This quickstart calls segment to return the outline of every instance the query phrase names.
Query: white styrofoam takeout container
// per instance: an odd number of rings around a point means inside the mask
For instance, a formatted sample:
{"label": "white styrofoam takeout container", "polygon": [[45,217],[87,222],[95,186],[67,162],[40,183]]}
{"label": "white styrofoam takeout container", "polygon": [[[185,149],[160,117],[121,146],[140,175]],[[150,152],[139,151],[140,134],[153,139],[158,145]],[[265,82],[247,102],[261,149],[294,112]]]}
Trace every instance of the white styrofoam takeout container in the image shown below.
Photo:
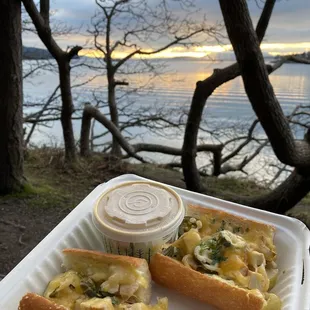
{"label": "white styrofoam takeout container", "polygon": [[[95,250],[102,250],[102,244],[100,236],[92,222],[92,215],[93,205],[102,192],[125,181],[146,180],[134,175],[123,175],[98,186],[42,241],[0,282],[0,310],[17,310],[19,301],[25,293],[30,292],[42,294],[47,284],[56,274],[61,272],[62,256],[61,249],[73,247]],[[283,310],[310,310],[310,232],[303,223],[295,219],[255,209],[177,188],[171,187],[180,195],[185,205],[189,203],[194,203],[202,206],[224,210],[233,214],[274,225],[277,229],[275,239],[278,255],[277,261],[280,271],[278,282],[273,291],[283,300]],[[199,310],[210,310],[215,308],[180,295],[165,288],[153,284],[152,301],[156,303],[156,297],[162,297],[167,296],[169,300],[169,309],[176,310],[194,309]]]}

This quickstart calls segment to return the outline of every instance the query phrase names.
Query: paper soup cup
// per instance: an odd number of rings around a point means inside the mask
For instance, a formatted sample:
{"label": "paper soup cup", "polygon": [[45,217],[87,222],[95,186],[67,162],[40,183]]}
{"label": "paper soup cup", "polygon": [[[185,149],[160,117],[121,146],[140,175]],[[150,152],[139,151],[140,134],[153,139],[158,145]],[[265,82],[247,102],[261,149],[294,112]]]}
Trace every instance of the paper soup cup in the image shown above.
{"label": "paper soup cup", "polygon": [[97,201],[93,211],[93,221],[96,228],[101,232],[105,251],[109,253],[139,257],[150,261],[151,256],[156,252],[161,249],[164,244],[176,240],[178,232],[178,228],[184,218],[185,210],[181,198],[177,193],[166,186],[147,181],[139,181],[135,182],[126,182],[115,187],[102,194]]}

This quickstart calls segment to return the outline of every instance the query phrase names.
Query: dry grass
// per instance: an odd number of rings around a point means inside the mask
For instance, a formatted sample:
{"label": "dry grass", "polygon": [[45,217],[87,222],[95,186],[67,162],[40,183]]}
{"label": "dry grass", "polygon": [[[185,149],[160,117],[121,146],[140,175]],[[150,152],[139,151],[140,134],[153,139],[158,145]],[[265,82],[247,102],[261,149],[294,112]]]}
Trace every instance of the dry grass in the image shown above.
{"label": "dry grass", "polygon": [[[81,158],[73,165],[65,164],[63,151],[56,148],[40,148],[29,150],[25,161],[25,176],[28,182],[23,192],[12,196],[19,199],[26,199],[28,205],[35,207],[46,207],[61,206],[64,208],[73,208],[98,185],[112,178],[122,174],[130,173],[135,174],[151,179],[178,187],[185,188],[185,184],[183,180],[183,176],[180,172],[170,169],[166,169],[155,165],[147,164],[131,164],[120,161],[103,154],[95,154],[88,158]],[[207,194],[220,198],[229,197],[230,194],[250,197],[257,196],[267,193],[269,190],[261,186],[252,181],[240,180],[229,177],[221,178],[209,177],[202,179],[207,188]],[[310,198],[307,196],[302,202],[302,204],[310,205]],[[0,198],[5,200],[13,195]]]}

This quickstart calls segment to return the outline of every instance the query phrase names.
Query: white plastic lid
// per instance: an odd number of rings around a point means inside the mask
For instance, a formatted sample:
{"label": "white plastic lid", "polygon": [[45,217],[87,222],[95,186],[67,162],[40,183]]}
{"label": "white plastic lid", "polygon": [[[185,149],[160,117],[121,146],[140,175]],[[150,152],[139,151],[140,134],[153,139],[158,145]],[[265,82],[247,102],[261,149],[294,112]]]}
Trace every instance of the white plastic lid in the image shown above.
{"label": "white plastic lid", "polygon": [[156,183],[145,181],[140,182],[126,182],[110,190],[102,195],[98,200],[95,206],[93,216],[94,224],[103,234],[112,239],[124,242],[147,242],[153,240],[159,239],[178,229],[184,217],[185,211],[182,201],[178,194],[168,187]]}

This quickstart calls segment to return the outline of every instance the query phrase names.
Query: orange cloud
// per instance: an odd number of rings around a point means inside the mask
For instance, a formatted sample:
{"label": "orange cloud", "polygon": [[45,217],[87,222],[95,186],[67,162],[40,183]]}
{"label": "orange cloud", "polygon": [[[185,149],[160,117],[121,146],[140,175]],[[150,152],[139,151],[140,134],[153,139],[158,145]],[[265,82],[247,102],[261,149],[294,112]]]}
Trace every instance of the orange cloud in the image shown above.
{"label": "orange cloud", "polygon": [[[232,51],[232,45],[216,45],[214,46],[195,46],[186,48],[186,47],[179,46],[173,47],[159,53],[142,57],[150,58],[162,58],[185,57],[189,57],[200,58],[209,55],[228,51]],[[301,42],[299,43],[262,43],[261,46],[262,51],[268,52],[272,55],[278,54],[293,53],[301,52],[310,50],[310,42]],[[103,57],[102,53],[99,51],[87,49],[84,49],[78,54],[82,56],[95,57]],[[114,52],[113,57],[116,58],[122,58],[132,51],[120,51],[118,52]],[[137,54],[136,58],[140,56]]]}

